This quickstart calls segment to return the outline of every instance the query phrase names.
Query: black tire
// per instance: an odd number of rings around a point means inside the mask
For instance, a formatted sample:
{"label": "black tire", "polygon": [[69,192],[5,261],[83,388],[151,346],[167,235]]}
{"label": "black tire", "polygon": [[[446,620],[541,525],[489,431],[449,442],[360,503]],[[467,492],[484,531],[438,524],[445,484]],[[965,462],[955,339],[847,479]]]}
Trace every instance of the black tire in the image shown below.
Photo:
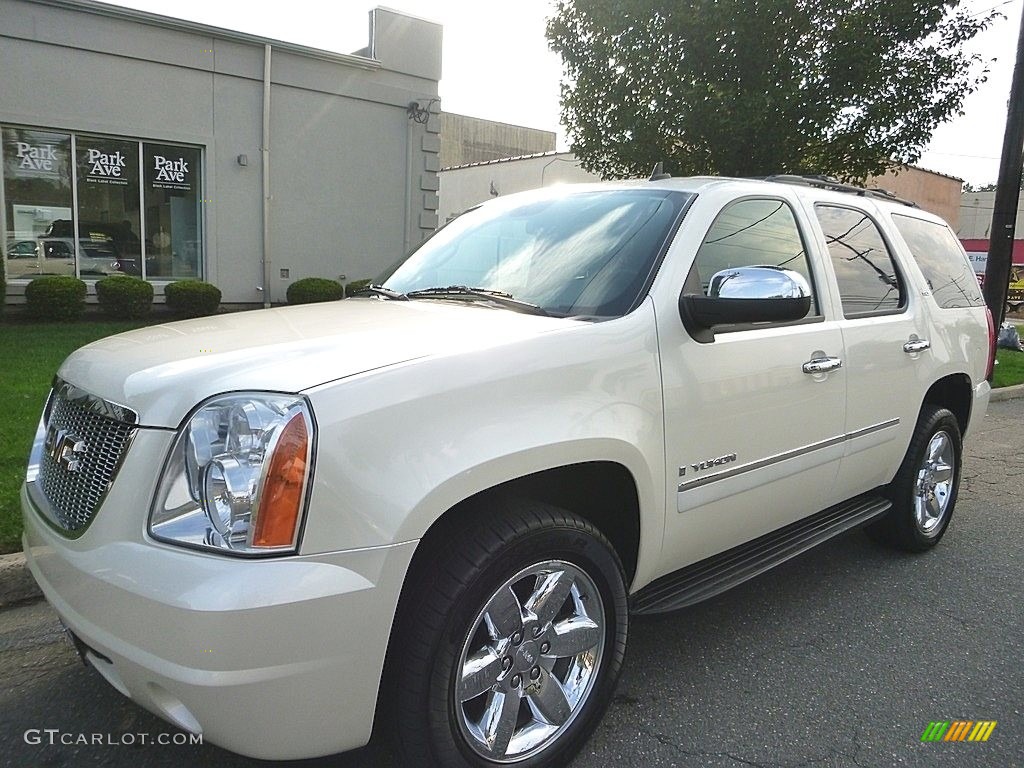
{"label": "black tire", "polygon": [[[945,534],[953,513],[959,490],[962,459],[962,445],[959,424],[956,418],[949,410],[926,403],[921,412],[907,453],[896,476],[886,489],[886,495],[892,502],[892,507],[886,515],[866,528],[868,535],[877,542],[905,551],[922,552],[934,547]],[[933,490],[934,515],[921,511],[919,497],[936,478],[944,475],[928,470],[928,451],[939,444],[944,447],[942,454],[953,459],[947,488],[943,482]]]}
{"label": "black tire", "polygon": [[[405,765],[456,768],[507,765],[528,768],[566,765],[595,728],[611,698],[624,658],[628,625],[627,593],[622,565],[611,543],[587,521],[551,505],[522,500],[494,498],[473,510],[413,563],[399,609],[388,659],[388,724]],[[566,636],[554,634],[556,625],[564,630],[568,613],[587,626],[588,636],[572,635],[579,644],[600,643],[585,651],[599,660],[586,688],[552,688],[562,663],[586,666],[578,654],[555,662],[551,638],[561,647]],[[484,729],[473,733],[474,714],[490,706],[501,712],[499,720],[518,735],[533,716],[534,728],[559,728],[536,748],[513,751],[525,739],[506,741],[507,754],[485,755]],[[487,664],[500,664],[499,682],[490,682],[495,666],[489,666],[481,694],[460,702],[477,687],[461,682],[478,677],[462,677],[472,658],[480,658],[479,647],[497,656]],[[515,596],[505,616],[514,617],[514,606],[520,606],[520,644],[514,644],[515,636],[502,634],[516,625],[512,617],[501,631],[493,631],[502,614],[495,601],[506,600],[509,590]],[[550,703],[563,690],[571,691],[559,701],[568,702],[571,714],[559,727],[556,717],[544,721],[537,712],[552,711]],[[553,594],[560,594],[566,579],[572,580],[564,598],[535,603],[536,615],[521,608],[542,592],[541,583],[551,583]],[[548,614],[556,604],[561,606],[542,631],[532,617]],[[576,706],[571,703],[573,691],[581,692]],[[502,702],[511,702],[507,717]]]}

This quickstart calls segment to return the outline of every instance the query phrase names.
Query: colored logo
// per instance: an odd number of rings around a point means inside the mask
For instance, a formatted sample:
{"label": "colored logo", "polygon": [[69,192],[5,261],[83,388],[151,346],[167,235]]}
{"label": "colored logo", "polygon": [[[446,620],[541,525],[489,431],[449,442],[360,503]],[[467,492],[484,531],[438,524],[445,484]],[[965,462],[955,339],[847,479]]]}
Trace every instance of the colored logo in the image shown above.
{"label": "colored logo", "polygon": [[988,740],[997,725],[997,721],[933,721],[928,724],[921,737],[922,742],[954,741],[959,742],[965,741],[978,742],[983,742]]}

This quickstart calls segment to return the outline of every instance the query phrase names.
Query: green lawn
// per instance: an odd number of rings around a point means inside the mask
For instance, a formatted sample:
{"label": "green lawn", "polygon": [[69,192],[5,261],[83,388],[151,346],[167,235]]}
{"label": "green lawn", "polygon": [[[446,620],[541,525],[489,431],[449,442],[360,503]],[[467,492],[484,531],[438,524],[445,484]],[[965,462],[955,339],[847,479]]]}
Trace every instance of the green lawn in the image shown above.
{"label": "green lawn", "polygon": [[[99,338],[153,323],[120,321],[83,321],[76,323],[0,323],[0,402],[5,403],[5,412],[0,420],[0,554],[20,550],[21,523],[18,495],[33,437],[52,378],[63,359],[76,348]],[[994,386],[1000,387],[1024,383],[1024,353],[1001,349],[998,353],[999,364],[995,370]]]}
{"label": "green lawn", "polygon": [[998,365],[994,366],[993,387],[1002,387],[1020,384],[1024,383],[1024,352],[1019,352],[1007,349],[998,349],[997,354]]}
{"label": "green lawn", "polygon": [[76,348],[102,337],[150,324],[146,322],[114,321],[83,321],[76,323],[26,323],[9,321],[0,324],[0,401],[4,403],[4,412],[0,420],[0,554],[20,550],[21,523],[18,495],[32,441],[52,378],[63,359]]}

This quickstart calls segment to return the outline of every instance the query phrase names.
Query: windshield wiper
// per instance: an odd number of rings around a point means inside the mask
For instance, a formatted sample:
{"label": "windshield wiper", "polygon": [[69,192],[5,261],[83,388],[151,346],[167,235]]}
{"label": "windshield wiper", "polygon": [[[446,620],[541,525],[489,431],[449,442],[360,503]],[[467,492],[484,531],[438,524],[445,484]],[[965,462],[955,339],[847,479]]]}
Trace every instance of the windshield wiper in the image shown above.
{"label": "windshield wiper", "polygon": [[452,296],[470,296],[487,300],[505,307],[530,314],[551,317],[551,314],[538,305],[516,299],[509,293],[494,290],[456,285],[457,286],[435,287],[411,291],[407,294],[407,298],[444,298]]}
{"label": "windshield wiper", "polygon": [[370,293],[394,300],[408,301],[409,297],[405,294],[379,285],[368,285],[353,292],[351,295],[357,295],[363,293]]}

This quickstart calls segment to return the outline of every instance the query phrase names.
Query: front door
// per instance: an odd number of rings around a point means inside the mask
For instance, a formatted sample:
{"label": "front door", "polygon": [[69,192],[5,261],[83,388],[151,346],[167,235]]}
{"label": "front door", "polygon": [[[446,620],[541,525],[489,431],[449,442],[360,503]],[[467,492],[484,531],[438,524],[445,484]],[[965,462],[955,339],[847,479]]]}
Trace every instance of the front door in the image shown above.
{"label": "front door", "polygon": [[[733,266],[775,265],[801,273],[812,287],[813,301],[808,317],[795,323],[716,328],[713,341],[700,343],[687,333],[674,306],[658,307],[658,328],[664,392],[667,473],[669,482],[665,544],[660,572],[668,572],[754,538],[820,510],[829,500],[844,448],[846,378],[842,332],[838,322],[827,316],[829,304],[820,290],[826,282],[808,255],[806,233],[802,231],[790,201],[772,198],[749,198],[730,203],[719,210],[697,251],[688,283],[693,286],[697,277],[705,291],[714,272]],[[805,363],[829,360],[823,372],[805,371]]]}

